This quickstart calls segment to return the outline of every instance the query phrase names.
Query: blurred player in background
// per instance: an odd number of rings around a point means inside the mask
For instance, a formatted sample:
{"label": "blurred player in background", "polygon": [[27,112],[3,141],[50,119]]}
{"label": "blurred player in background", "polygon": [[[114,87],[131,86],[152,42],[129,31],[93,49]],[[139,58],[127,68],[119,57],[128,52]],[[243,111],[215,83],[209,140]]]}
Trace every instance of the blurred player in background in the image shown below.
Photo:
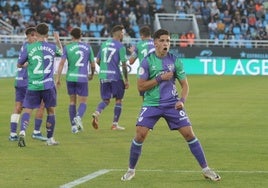
{"label": "blurred player in background", "polygon": [[[144,57],[155,50],[153,39],[151,37],[151,30],[149,26],[142,26],[139,31],[141,39],[136,45],[129,48],[129,50],[131,54],[129,60],[130,65],[134,64],[137,59],[139,60],[139,63],[140,65]],[[144,96],[144,92],[140,92],[140,96]],[[139,68],[138,69],[139,71]]]}
{"label": "blurred player in background", "polygon": [[[70,33],[72,37],[72,42],[66,45],[63,50],[63,54],[59,65],[56,82],[58,88],[60,85],[60,79],[64,64],[67,59],[68,66],[66,78],[67,84],[67,90],[70,97],[69,112],[69,116],[71,124],[71,129],[72,133],[77,133],[81,130],[83,130],[82,118],[85,112],[87,107],[88,89],[88,80],[92,80],[94,75],[95,69],[95,63],[93,50],[89,44],[81,42],[82,32],[80,28],[73,28]],[[76,111],[77,96],[78,97],[79,105]],[[89,74],[89,63],[90,65],[91,74]]]}
{"label": "blurred player in background", "polygon": [[[147,136],[150,129],[153,129],[159,119],[164,118],[168,125],[170,130],[177,130],[185,139],[193,155],[201,166],[204,177],[208,178],[214,181],[217,181],[221,179],[219,175],[209,168],[201,145],[194,133],[189,119],[184,108],[184,104],[188,95],[189,89],[187,78],[183,68],[183,65],[179,58],[168,52],[170,47],[170,35],[168,31],[163,29],[160,29],[155,32],[153,37],[155,46],[155,51],[144,58],[139,69],[138,79],[137,84],[139,91],[144,91],[144,100],[136,125],[136,135],[132,141],[130,149],[129,166],[128,170],[121,178],[122,181],[131,180],[135,175],[135,169],[142,150],[142,146]],[[176,86],[176,79],[178,80],[181,87],[181,93],[180,98]]]}
{"label": "blurred player in background", "polygon": [[[16,141],[18,140],[17,131],[17,127],[23,107],[22,108],[23,100],[24,100],[27,88],[28,81],[27,68],[27,63],[25,63],[22,67],[17,69],[17,74],[15,78],[15,84],[14,82],[15,90],[15,107],[10,119],[10,133],[9,140],[12,141]],[[32,134],[32,138],[37,140],[46,141],[47,139],[48,138],[42,136],[42,134],[40,130],[42,122],[44,110],[44,105],[45,104],[41,103],[39,108],[37,109],[35,117],[35,125],[34,130]],[[35,27],[29,27],[25,30],[25,34],[27,38],[27,40],[23,45],[21,48],[21,51],[26,48],[30,44],[36,41],[36,31]]]}
{"label": "blurred player in background", "polygon": [[28,45],[20,54],[17,65],[19,68],[23,67],[26,62],[28,63],[27,67],[28,75],[28,85],[24,101],[23,100],[24,113],[22,113],[20,130],[18,144],[19,147],[25,147],[26,145],[25,141],[26,131],[30,120],[30,116],[33,109],[38,108],[42,100],[47,111],[46,127],[47,131],[47,145],[56,145],[59,143],[53,139],[55,124],[55,110],[57,97],[55,84],[54,83],[54,57],[62,55],[62,47],[60,42],[58,33],[54,33],[57,45],[47,42],[48,35],[49,29],[47,23],[41,23],[36,26],[37,41],[33,43]]}
{"label": "blurred player in background", "polygon": [[[114,130],[124,130],[125,128],[118,125],[118,122],[121,114],[122,106],[122,100],[124,96],[125,89],[128,89],[129,85],[128,81],[127,64],[126,65],[127,59],[126,50],[125,46],[121,43],[123,39],[124,33],[124,27],[120,25],[117,25],[112,28],[111,34],[112,32],[112,39],[108,39],[107,41],[103,42],[98,53],[97,58],[97,63],[100,67],[99,75],[100,85],[100,92],[102,100],[98,105],[95,112],[92,115],[93,119],[92,122],[92,126],[96,129],[98,129],[98,118],[101,113],[109,104],[111,98],[115,98],[115,102],[114,111],[113,121],[111,129]],[[120,67],[122,67],[123,77],[121,73]]]}
{"label": "blurred player in background", "polygon": [[141,39],[136,45],[129,48],[131,55],[129,59],[129,61],[130,65],[134,64],[137,58],[139,61],[139,63],[141,63],[144,57],[149,53],[155,50],[153,39],[151,37],[151,30],[149,26],[142,26],[139,31]]}

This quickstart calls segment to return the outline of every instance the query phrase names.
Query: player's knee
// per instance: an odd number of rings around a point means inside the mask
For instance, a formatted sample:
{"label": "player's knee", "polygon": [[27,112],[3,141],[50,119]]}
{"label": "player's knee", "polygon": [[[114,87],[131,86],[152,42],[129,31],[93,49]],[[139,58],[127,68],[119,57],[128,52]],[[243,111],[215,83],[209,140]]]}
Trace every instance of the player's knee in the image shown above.
{"label": "player's knee", "polygon": [[107,105],[111,104],[110,103],[110,100],[103,100],[103,102]]}

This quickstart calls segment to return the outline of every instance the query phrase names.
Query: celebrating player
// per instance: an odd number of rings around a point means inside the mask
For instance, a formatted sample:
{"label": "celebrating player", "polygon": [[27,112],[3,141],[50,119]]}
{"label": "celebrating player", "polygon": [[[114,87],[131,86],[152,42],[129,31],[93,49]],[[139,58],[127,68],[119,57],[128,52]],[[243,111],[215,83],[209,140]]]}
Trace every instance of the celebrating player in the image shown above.
{"label": "celebrating player", "polygon": [[[139,91],[144,91],[144,100],[136,125],[136,135],[132,141],[130,149],[129,166],[128,170],[121,178],[122,181],[131,180],[135,175],[135,169],[142,150],[142,146],[147,136],[149,130],[154,128],[155,125],[161,117],[165,119],[168,125],[170,130],[177,130],[185,139],[192,153],[198,162],[202,170],[204,176],[214,181],[217,181],[221,179],[219,175],[209,168],[201,145],[194,133],[189,119],[184,108],[184,104],[187,97],[189,88],[185,72],[184,71],[182,61],[174,55],[168,52],[170,47],[170,35],[168,31],[163,29],[160,29],[155,32],[153,36],[155,48],[155,52],[151,53],[143,59],[139,71],[137,84]],[[179,82],[181,87],[181,95],[179,96],[176,87],[176,78]]]}
{"label": "celebrating player", "polygon": [[24,102],[23,101],[24,112],[21,118],[21,123],[18,144],[19,147],[25,147],[26,145],[25,140],[26,130],[28,126],[32,110],[39,107],[42,100],[47,111],[46,130],[47,128],[47,145],[56,145],[59,143],[53,139],[55,124],[55,120],[56,94],[56,90],[54,82],[54,60],[55,56],[61,56],[62,48],[60,43],[58,34],[54,33],[58,46],[52,43],[47,42],[48,33],[49,29],[47,24],[41,23],[36,26],[37,38],[37,42],[30,44],[21,52],[19,57],[17,66],[20,68],[27,62],[28,80],[28,86]]}

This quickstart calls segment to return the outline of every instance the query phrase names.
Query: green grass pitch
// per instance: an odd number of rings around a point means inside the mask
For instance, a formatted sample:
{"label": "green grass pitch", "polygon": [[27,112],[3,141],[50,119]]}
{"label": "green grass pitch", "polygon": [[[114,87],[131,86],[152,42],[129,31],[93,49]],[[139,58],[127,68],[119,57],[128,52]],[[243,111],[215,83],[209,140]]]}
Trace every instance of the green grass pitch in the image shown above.
{"label": "green grass pitch", "polygon": [[[110,130],[112,118],[114,101],[101,113],[99,130],[94,130],[91,125],[91,114],[100,100],[97,76],[89,84],[90,94],[88,100],[88,105],[86,113],[83,119],[84,131],[76,135],[71,134],[68,112],[69,97],[66,92],[66,87],[63,76],[62,86],[58,91],[58,105],[56,109],[56,118],[55,139],[60,142],[60,146],[48,147],[42,142],[34,140],[30,136],[33,129],[33,113],[31,117],[31,123],[27,130],[26,142],[27,146],[19,149],[16,142],[8,142],[10,115],[14,106],[14,97],[13,78],[0,78],[0,84],[0,165],[0,188],[18,187],[23,188],[56,188],[102,170],[106,168],[107,172],[78,184],[74,187],[85,188],[91,187],[96,188],[161,188],[165,187],[176,188],[208,188],[212,187],[223,188],[259,188],[268,187],[268,80],[266,76],[188,76],[190,91],[186,104],[186,108],[196,134],[203,146],[209,165],[221,174],[222,182],[212,182],[204,179],[201,174],[199,166],[191,154],[187,145],[177,131],[169,131],[165,121],[161,120],[157,123],[155,130],[150,133],[143,147],[143,152],[138,164],[135,178],[128,182],[121,182],[120,178],[127,170],[130,143],[135,133],[135,123],[140,107],[141,99],[138,95],[135,75],[130,75],[130,87],[126,92],[123,104],[123,109],[119,125],[125,126],[127,130],[119,132]],[[45,133],[44,123],[41,131]]]}

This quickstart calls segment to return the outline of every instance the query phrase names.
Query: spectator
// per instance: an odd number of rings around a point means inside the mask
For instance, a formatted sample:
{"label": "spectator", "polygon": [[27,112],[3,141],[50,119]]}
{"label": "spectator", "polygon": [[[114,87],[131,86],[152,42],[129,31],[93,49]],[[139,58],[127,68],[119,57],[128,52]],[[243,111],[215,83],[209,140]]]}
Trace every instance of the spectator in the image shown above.
{"label": "spectator", "polygon": [[96,22],[100,24],[104,24],[105,20],[105,16],[103,11],[100,7],[97,11],[96,20]]}
{"label": "spectator", "polygon": [[188,46],[191,47],[193,46],[195,38],[195,35],[193,31],[191,29],[186,35],[186,37],[188,42]]}
{"label": "spectator", "polygon": [[137,19],[135,14],[132,10],[128,16],[129,18],[130,25],[133,25],[131,26],[137,25]]}
{"label": "spectator", "polygon": [[204,25],[208,25],[210,17],[210,10],[207,4],[203,4],[205,5],[201,8],[201,13]]}
{"label": "spectator", "polygon": [[74,9],[74,13],[80,15],[84,14],[85,12],[85,6],[81,0],[78,4],[77,3]]}
{"label": "spectator", "polygon": [[225,24],[221,21],[223,20],[218,20],[217,23],[217,32],[220,33],[224,33],[225,31]]}
{"label": "spectator", "polygon": [[208,25],[208,30],[210,34],[217,34],[218,33],[217,30],[217,24],[212,17],[211,20]]}
{"label": "spectator", "polygon": [[108,23],[104,24],[104,26],[100,32],[101,37],[109,37],[110,35],[110,30],[108,24],[106,24]]}
{"label": "spectator", "polygon": [[14,1],[16,2],[12,5],[11,9],[13,13],[16,12],[20,12],[20,8],[17,1]]}
{"label": "spectator", "polygon": [[151,23],[151,18],[149,14],[149,8],[147,3],[143,3],[141,6],[142,19],[143,23],[143,24],[148,25],[152,24]]}
{"label": "spectator", "polygon": [[229,26],[230,25],[232,21],[232,17],[229,13],[229,10],[225,10],[223,14],[223,19],[222,17],[223,23],[227,26]]}
{"label": "spectator", "polygon": [[187,47],[188,45],[187,37],[185,33],[183,32],[180,37],[179,44],[180,47]]}

